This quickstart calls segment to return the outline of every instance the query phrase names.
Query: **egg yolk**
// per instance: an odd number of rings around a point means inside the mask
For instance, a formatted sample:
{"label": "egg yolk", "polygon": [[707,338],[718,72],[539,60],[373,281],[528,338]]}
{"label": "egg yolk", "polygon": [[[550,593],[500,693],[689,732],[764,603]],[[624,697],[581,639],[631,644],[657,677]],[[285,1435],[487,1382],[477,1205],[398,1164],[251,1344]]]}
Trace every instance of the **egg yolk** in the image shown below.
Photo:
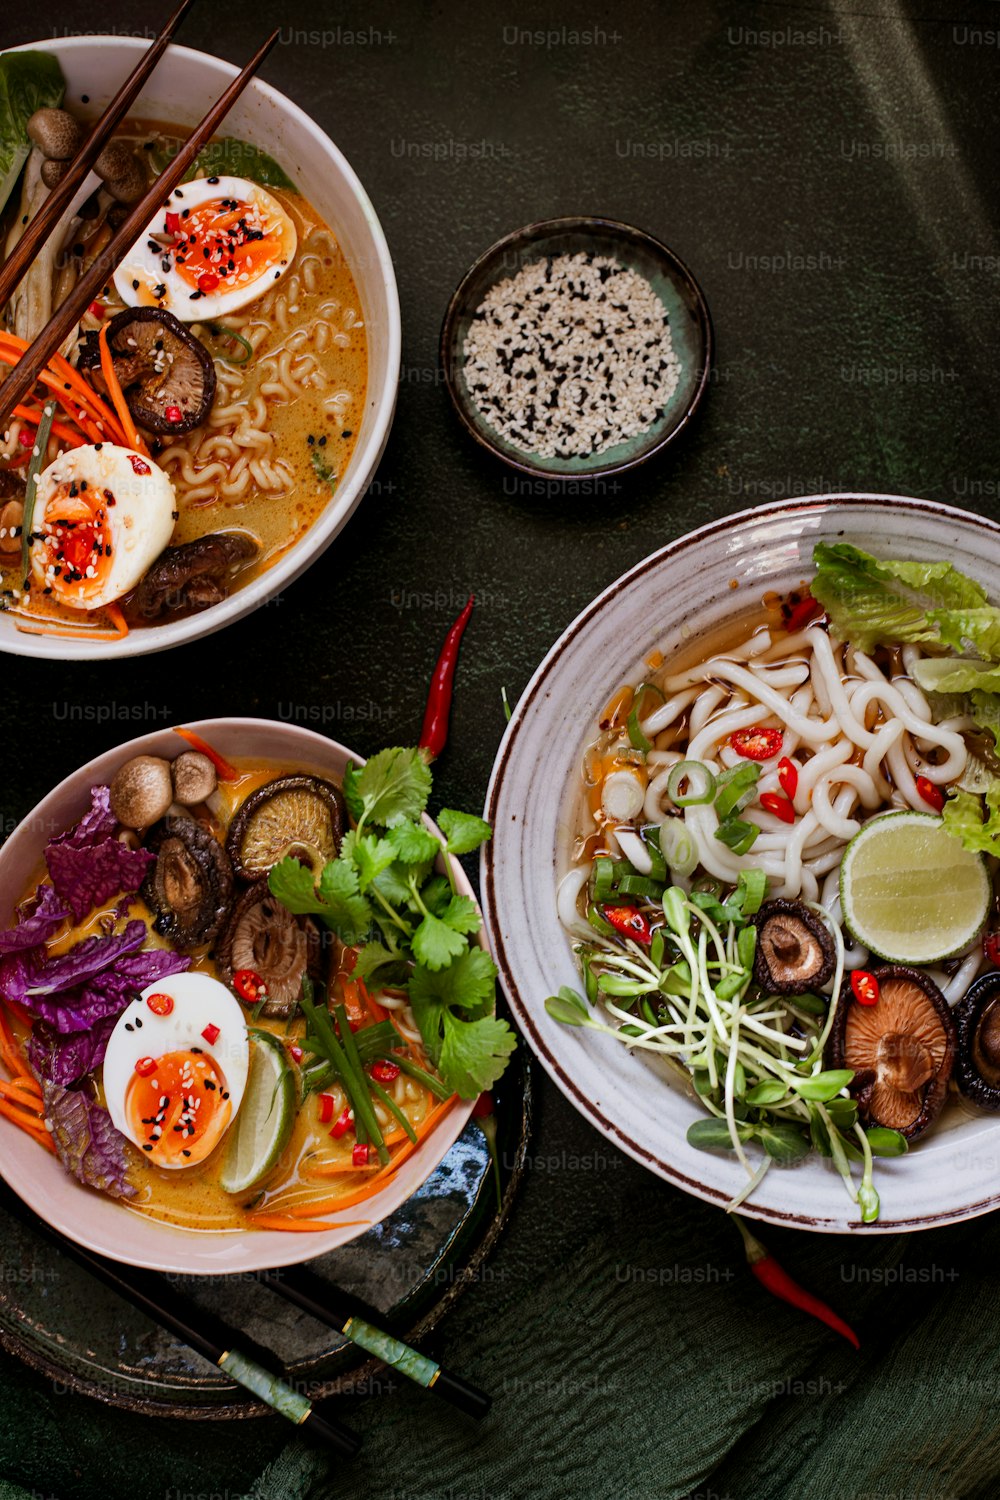
{"label": "egg yolk", "polygon": [[268,223],[257,205],[234,199],[214,199],[190,210],[180,229],[180,238],[173,248],[174,264],[179,275],[190,285],[205,294],[245,286],[261,277],[271,268],[288,260],[285,244],[285,226],[279,218],[274,225]]}
{"label": "egg yolk", "polygon": [[156,1069],[146,1076],[134,1075],[126,1097],[126,1114],[135,1139],[140,1142],[145,1155],[155,1164],[177,1167],[193,1165],[205,1160],[222,1138],[230,1122],[232,1110],[224,1075],[213,1057],[194,1049],[169,1053],[156,1060]]}
{"label": "egg yolk", "polygon": [[46,505],[44,520],[34,535],[41,545],[40,569],[44,577],[44,585],[57,595],[64,594],[76,599],[87,598],[101,587],[112,565],[113,548],[112,531],[109,521],[107,493],[81,487],[77,481],[60,485]]}

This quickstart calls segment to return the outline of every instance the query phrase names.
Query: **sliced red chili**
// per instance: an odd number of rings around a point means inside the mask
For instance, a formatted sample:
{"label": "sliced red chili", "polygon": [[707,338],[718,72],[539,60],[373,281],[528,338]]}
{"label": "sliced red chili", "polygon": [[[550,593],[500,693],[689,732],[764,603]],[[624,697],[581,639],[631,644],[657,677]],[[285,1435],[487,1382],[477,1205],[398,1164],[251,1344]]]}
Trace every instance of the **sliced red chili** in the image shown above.
{"label": "sliced red chili", "polygon": [[304,1056],[303,1049],[298,1045],[293,1043],[289,1045],[288,1050],[291,1057],[296,1064],[301,1064]]}
{"label": "sliced red chili", "polygon": [[762,793],[759,800],[762,808],[776,816],[784,822],[790,824],[795,821],[795,809],[790,800],[786,797],[774,792]]}
{"label": "sliced red chili", "polygon": [[788,608],[788,612],[784,617],[785,629],[790,633],[797,633],[823,614],[823,606],[807,591],[797,601]]}
{"label": "sliced red chili", "polygon": [[211,1023],[203,1029],[201,1035],[207,1041],[209,1045],[214,1045],[221,1033],[220,1028]]}
{"label": "sliced red chili", "polygon": [[474,1118],[484,1118],[493,1114],[495,1109],[493,1097],[489,1091],[484,1091],[477,1099],[472,1112]]}
{"label": "sliced red chili", "polygon": [[878,1002],[880,993],[878,981],[871,973],[861,970],[855,970],[851,976],[851,985],[854,996],[859,1004],[867,1006],[873,1006]]}
{"label": "sliced red chili", "polygon": [[173,405],[168,405],[163,412],[166,420],[171,423],[179,423],[182,419],[183,414],[180,407]]}
{"label": "sliced red chili", "polygon": [[321,1093],[319,1096],[319,1120],[321,1124],[329,1124],[333,1118],[334,1106],[335,1101],[332,1095],[327,1093]]}
{"label": "sliced red chili", "polygon": [[198,279],[198,288],[203,292],[209,292],[218,288],[220,276],[213,272],[203,272]]}
{"label": "sliced red chili", "polygon": [[105,316],[106,309],[99,301],[93,301],[88,308],[89,313],[99,320]]}
{"label": "sliced red chili", "polygon": [[35,441],[35,434],[33,429],[23,428],[19,431],[18,440],[20,445],[26,448],[33,448]]}
{"label": "sliced red chili", "polygon": [[174,1009],[174,1000],[169,994],[158,992],[147,997],[147,1006],[153,1014],[162,1017],[170,1016]]}
{"label": "sliced red chili", "polygon": [[156,1059],[147,1056],[137,1060],[135,1064],[135,1072],[142,1077],[148,1077],[156,1070],[157,1064]]}
{"label": "sliced red chili", "polygon": [[352,1155],[352,1164],[356,1167],[367,1166],[369,1158],[369,1145],[361,1143],[356,1143],[353,1148]]}
{"label": "sliced red chili", "polygon": [[783,757],[779,762],[777,768],[779,783],[790,801],[794,799],[798,785],[799,774],[798,769],[794,762],[787,757]]}
{"label": "sliced red chili", "polygon": [[645,945],[650,945],[653,934],[649,921],[641,911],[631,906],[612,906],[604,905],[602,909],[603,916],[619,933]]}
{"label": "sliced red chili", "polygon": [[341,1139],[353,1126],[353,1115],[350,1106],[347,1105],[331,1129],[330,1134],[334,1139]]}
{"label": "sliced red chili", "polygon": [[985,935],[983,941],[983,949],[986,959],[994,965],[1000,967],[1000,933],[992,932]]}
{"label": "sliced red chili", "polygon": [[138,455],[134,453],[129,453],[129,460],[134,472],[138,476],[145,476],[151,473],[150,466]]}
{"label": "sliced red chili", "polygon": [[915,778],[916,788],[922,800],[936,812],[940,813],[943,809],[945,800],[942,792],[938,786],[932,782],[925,776],[920,775]]}
{"label": "sliced red chili", "polygon": [[242,969],[235,972],[233,976],[233,987],[241,1000],[248,1004],[256,1004],[266,993],[266,986],[262,978],[256,971],[249,969]]}
{"label": "sliced red chili", "polygon": [[729,744],[734,751],[743,758],[759,762],[765,761],[780,753],[783,742],[783,733],[780,729],[757,726],[734,731],[729,737]]}
{"label": "sliced red chili", "polygon": [[181,222],[179,213],[171,212],[167,211],[165,215],[165,231],[170,234],[174,234],[179,233]]}
{"label": "sliced red chili", "polygon": [[370,1067],[371,1076],[379,1083],[390,1083],[395,1081],[399,1076],[401,1070],[396,1063],[386,1060],[378,1060]]}

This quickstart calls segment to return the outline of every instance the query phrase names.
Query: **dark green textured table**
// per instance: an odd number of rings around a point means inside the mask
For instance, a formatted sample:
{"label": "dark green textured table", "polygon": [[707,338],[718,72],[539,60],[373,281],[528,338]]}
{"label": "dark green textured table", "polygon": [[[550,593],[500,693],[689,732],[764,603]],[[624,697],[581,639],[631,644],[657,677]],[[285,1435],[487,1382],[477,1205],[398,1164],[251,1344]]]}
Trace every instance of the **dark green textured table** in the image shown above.
{"label": "dark green textured table", "polygon": [[[664,541],[709,518],[784,495],[858,488],[929,496],[1000,516],[996,437],[998,281],[995,199],[999,7],[938,0],[746,5],[733,0],[605,6],[279,3],[268,10],[283,35],[263,74],[320,120],[358,170],[383,221],[396,264],[405,325],[398,419],[371,494],[327,557],[275,604],[207,642],[112,670],[6,659],[0,709],[3,831],[80,760],[146,728],[223,711],[312,721],[366,753],[417,734],[426,682],[443,631],[471,587],[480,597],[464,649],[451,745],[438,770],[442,801],[478,804],[503,727],[500,685],[516,696],[557,633],[604,584]],[[819,1496],[845,1500],[986,1500],[1000,1491],[995,1365],[1000,1227],[995,1217],[908,1239],[835,1240],[772,1232],[771,1245],[794,1273],[827,1295],[862,1331],[861,1354],[766,1298],[742,1269],[737,1237],[721,1215],[657,1182],[603,1143],[545,1083],[528,1181],[500,1251],[433,1340],[435,1350],[498,1397],[490,1423],[472,1431],[411,1391],[346,1409],[367,1443],[351,1470],[334,1472],[276,1423],[190,1425],[134,1418],[57,1391],[10,1360],[0,1361],[0,1475],[35,1496],[136,1500],[365,1495],[405,1500],[514,1500],[523,1495],[725,1500]],[[436,337],[448,295],[470,261],[496,237],[534,218],[594,211],[636,223],[668,242],[697,273],[713,310],[718,366],[696,428],[657,465],[583,493],[543,495],[493,465],[460,435],[436,372]],[[162,7],[57,2],[35,23],[25,12],[4,16],[4,44],[89,28],[153,33]],[[181,39],[242,62],[265,24],[255,8],[201,5]]]}

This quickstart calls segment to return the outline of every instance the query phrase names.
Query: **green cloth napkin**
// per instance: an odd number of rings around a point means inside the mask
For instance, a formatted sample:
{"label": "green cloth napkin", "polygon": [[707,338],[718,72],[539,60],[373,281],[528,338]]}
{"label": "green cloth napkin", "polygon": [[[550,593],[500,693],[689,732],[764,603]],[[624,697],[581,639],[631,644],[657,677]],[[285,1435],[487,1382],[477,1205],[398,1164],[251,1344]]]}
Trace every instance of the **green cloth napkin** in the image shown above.
{"label": "green cloth napkin", "polygon": [[659,1182],[588,1133],[548,1093],[545,1104],[559,1117],[545,1141],[572,1139],[576,1146],[534,1157],[525,1190],[495,1257],[432,1341],[433,1352],[495,1395],[494,1413],[479,1427],[416,1388],[342,1406],[342,1414],[365,1436],[364,1450],[350,1466],[313,1448],[278,1422],[210,1424],[151,1421],[50,1391],[8,1359],[0,1367],[0,1471],[22,1487],[0,1486],[0,1500],[23,1500],[23,1492],[75,1500],[150,1500],[224,1494],[227,1500],[334,1500],[363,1494],[385,1500],[519,1500],[519,1496],[590,1497],[599,1500],[951,1500],[992,1500],[1000,1490],[1000,1429],[995,1375],[1000,1219],[995,1215],[948,1229],[907,1236],[826,1237],[764,1228],[760,1233],[790,1273],[827,1298],[859,1331],[862,1351],[765,1293],[746,1268],[739,1236],[723,1215]]}

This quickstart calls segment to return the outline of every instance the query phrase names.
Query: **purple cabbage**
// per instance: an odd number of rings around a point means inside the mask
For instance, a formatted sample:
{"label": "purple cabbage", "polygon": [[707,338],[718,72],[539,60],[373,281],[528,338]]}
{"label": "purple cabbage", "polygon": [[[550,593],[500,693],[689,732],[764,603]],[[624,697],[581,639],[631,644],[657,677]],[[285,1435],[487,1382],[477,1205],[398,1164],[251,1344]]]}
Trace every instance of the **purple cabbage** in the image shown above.
{"label": "purple cabbage", "polygon": [[117,1014],[108,1016],[94,1024],[90,1029],[63,1035],[42,1021],[33,1026],[27,1048],[27,1057],[29,1064],[39,1079],[67,1088],[80,1080],[103,1062],[109,1040],[118,1018]]}
{"label": "purple cabbage", "polygon": [[129,1142],[113,1125],[109,1114],[80,1091],[71,1091],[43,1078],[42,1087],[45,1116],[51,1127],[54,1143],[65,1168],[82,1183],[117,1198],[130,1199],[137,1196],[137,1189],[126,1179],[129,1166]]}
{"label": "purple cabbage", "polygon": [[110,806],[110,790],[108,786],[98,786],[91,789],[92,809],[69,831],[53,839],[45,849],[45,859],[56,893],[68,903],[76,921],[82,921],[89,911],[122,892],[134,892],[138,890],[155,855],[146,849],[132,850],[113,837],[117,822]]}
{"label": "purple cabbage", "polygon": [[47,996],[29,994],[24,1002],[34,1015],[51,1025],[58,1032],[68,1034],[86,1030],[106,1017],[119,1015],[137,993],[152,983],[189,968],[191,959],[166,950],[145,950],[126,954],[115,961],[112,967],[70,990]]}
{"label": "purple cabbage", "polygon": [[0,954],[19,952],[42,945],[51,938],[69,913],[52,886],[44,885],[38,888],[38,900],[29,916],[19,911],[17,925],[8,931],[0,932]]}
{"label": "purple cabbage", "polygon": [[67,952],[55,958],[47,959],[43,953],[33,951],[27,954],[15,953],[0,960],[0,991],[9,999],[34,1012],[37,998],[63,992],[98,975],[124,954],[139,947],[147,937],[146,924],[138,919],[128,923],[122,933],[109,936],[94,936],[80,942]]}

